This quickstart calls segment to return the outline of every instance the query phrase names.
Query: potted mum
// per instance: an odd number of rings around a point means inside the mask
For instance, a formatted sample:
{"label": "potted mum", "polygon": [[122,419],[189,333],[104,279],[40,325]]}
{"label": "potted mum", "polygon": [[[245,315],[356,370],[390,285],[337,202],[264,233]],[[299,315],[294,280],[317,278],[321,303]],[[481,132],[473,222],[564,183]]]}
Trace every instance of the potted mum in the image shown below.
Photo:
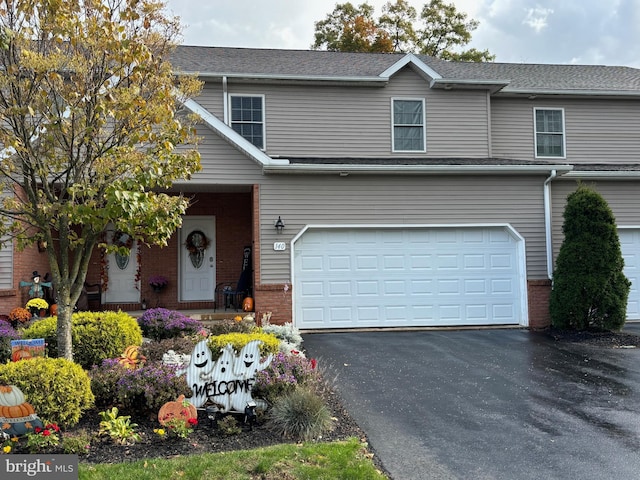
{"label": "potted mum", "polygon": [[26,303],[26,307],[31,313],[33,317],[37,317],[40,312],[46,312],[49,306],[47,302],[44,299],[37,297],[31,299]]}
{"label": "potted mum", "polygon": [[154,275],[149,278],[149,284],[156,293],[160,292],[166,287],[168,283],[168,279],[162,275]]}

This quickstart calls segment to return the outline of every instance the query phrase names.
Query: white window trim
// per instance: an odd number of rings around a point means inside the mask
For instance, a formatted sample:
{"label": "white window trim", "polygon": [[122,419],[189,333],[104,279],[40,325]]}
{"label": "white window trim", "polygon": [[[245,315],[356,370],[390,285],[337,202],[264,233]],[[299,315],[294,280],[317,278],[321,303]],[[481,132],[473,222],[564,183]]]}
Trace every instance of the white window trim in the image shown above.
{"label": "white window trim", "polygon": [[[566,134],[565,115],[564,108],[550,107],[533,107],[533,120],[534,142],[534,154],[535,158],[543,158],[566,159]],[[562,115],[562,142],[563,156],[556,156],[538,155],[537,144],[537,137],[538,133],[547,134],[554,134],[549,132],[537,132],[536,111],[560,111]],[[556,135],[560,135],[559,133]]]}
{"label": "white window trim", "polygon": [[232,113],[232,103],[231,99],[234,97],[256,97],[262,99],[262,129],[263,147],[256,147],[263,151],[266,151],[267,140],[266,135],[266,99],[264,94],[234,93],[228,93],[228,100],[229,109],[228,126],[233,128]]}
{"label": "white window trim", "polygon": [[[391,97],[391,119],[391,147],[392,153],[426,153],[427,149],[426,128],[426,104],[424,97],[416,98],[418,97]],[[401,101],[419,101],[422,105],[422,123],[423,145],[421,150],[395,150],[395,134],[394,111],[394,102],[398,100]]]}

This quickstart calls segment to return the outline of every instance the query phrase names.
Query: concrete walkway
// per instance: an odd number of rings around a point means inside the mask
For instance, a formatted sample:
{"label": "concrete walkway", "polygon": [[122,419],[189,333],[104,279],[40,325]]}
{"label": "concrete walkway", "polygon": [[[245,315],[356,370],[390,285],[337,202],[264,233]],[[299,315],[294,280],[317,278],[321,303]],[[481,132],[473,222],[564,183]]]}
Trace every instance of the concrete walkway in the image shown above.
{"label": "concrete walkway", "polygon": [[389,332],[304,334],[304,345],[308,356],[317,358],[333,373],[338,375],[337,389],[352,416],[367,433],[372,448],[394,480],[425,479],[563,479],[640,479],[640,349],[612,349],[556,343],[544,335],[522,330],[498,330]]}

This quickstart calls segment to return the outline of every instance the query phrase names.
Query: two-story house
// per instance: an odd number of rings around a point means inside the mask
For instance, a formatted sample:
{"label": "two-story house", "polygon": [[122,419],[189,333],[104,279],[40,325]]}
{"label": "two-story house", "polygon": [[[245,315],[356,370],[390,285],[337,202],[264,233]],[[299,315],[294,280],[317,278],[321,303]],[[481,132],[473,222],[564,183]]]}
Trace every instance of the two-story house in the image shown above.
{"label": "two-story house", "polygon": [[[627,275],[632,281],[628,318],[640,319],[640,194],[640,70],[625,67],[446,62],[426,56],[407,54],[374,54],[181,46],[172,60],[177,73],[195,73],[205,82],[202,94],[184,105],[200,116],[202,171],[174,188],[194,198],[182,226],[165,249],[135,247],[127,263],[97,254],[88,277],[93,281],[109,280],[102,302],[108,308],[139,309],[142,301],[179,309],[224,307],[216,285],[237,282],[243,269],[250,275],[250,290],[258,314],[271,311],[275,322],[293,321],[300,329],[476,325],[516,325],[538,327],[549,324],[548,305],[554,259],[562,241],[562,216],[566,198],[580,180],[594,184],[617,216]],[[145,280],[153,273],[170,277],[169,287],[157,299]],[[23,259],[10,277],[7,293],[32,269]]]}

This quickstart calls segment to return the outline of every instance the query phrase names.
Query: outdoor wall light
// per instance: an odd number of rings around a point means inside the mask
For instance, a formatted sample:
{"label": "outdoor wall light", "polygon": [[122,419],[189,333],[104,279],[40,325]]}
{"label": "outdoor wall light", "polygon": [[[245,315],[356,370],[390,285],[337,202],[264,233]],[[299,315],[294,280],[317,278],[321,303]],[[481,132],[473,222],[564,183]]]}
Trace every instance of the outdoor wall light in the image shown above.
{"label": "outdoor wall light", "polygon": [[244,411],[245,415],[244,423],[249,425],[250,430],[252,430],[253,426],[257,423],[256,403],[252,401],[253,402],[247,402],[246,406]]}
{"label": "outdoor wall light", "polygon": [[283,229],[284,229],[285,225],[284,221],[282,220],[280,216],[279,216],[277,220],[275,221],[274,226],[278,234],[282,233]]}

